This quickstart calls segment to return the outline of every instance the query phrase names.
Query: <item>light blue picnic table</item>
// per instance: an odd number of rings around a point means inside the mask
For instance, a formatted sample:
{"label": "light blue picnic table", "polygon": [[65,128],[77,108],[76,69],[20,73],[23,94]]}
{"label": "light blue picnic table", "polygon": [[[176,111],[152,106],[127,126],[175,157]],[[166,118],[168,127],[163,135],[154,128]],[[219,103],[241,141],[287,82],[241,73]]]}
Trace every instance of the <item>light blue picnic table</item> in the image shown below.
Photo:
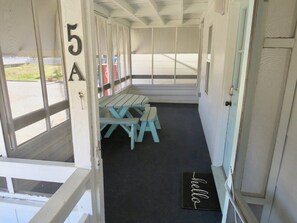
{"label": "light blue picnic table", "polygon": [[[99,99],[99,107],[102,108],[107,108],[111,114],[114,118],[120,118],[127,117],[132,118],[132,116],[129,111],[130,108],[141,108],[145,106],[145,105],[149,103],[149,98],[143,95],[125,94],[116,94],[109,96],[105,96]],[[106,134],[105,135],[106,138],[110,136],[114,130],[118,127],[119,124],[113,124],[108,130]]]}

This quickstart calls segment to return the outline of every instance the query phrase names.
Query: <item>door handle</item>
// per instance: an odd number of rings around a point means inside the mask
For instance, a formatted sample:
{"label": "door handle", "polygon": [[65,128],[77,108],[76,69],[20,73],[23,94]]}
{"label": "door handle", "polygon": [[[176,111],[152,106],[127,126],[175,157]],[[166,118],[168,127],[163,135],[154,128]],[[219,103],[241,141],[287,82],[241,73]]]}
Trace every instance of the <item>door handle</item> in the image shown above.
{"label": "door handle", "polygon": [[225,106],[232,106],[232,101],[225,101]]}

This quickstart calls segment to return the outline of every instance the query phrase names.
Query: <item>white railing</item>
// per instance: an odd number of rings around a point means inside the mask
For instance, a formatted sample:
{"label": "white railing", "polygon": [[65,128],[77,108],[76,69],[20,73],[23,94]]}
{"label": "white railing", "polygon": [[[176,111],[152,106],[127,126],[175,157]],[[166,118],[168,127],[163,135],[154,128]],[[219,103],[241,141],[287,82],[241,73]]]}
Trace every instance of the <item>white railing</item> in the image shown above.
{"label": "white railing", "polygon": [[2,192],[0,195],[3,198],[18,199],[25,199],[29,202],[33,200],[37,200],[45,202],[44,204],[34,217],[29,221],[33,223],[41,222],[45,223],[54,222],[64,222],[69,217],[73,210],[77,212],[76,218],[72,218],[67,222],[94,222],[94,218],[92,212],[91,180],[91,170],[79,168],[75,168],[73,163],[58,162],[31,160],[8,158],[0,158],[0,177],[13,178],[40,181],[63,183],[61,187],[54,193],[50,199],[36,196],[14,193]]}
{"label": "white railing", "polygon": [[226,193],[228,197],[230,202],[234,209],[234,215],[235,223],[239,222],[244,223],[259,223],[258,219],[256,217],[242,196],[240,191],[234,189],[233,180],[231,176],[231,189],[228,185],[228,181],[226,181],[225,185]]}

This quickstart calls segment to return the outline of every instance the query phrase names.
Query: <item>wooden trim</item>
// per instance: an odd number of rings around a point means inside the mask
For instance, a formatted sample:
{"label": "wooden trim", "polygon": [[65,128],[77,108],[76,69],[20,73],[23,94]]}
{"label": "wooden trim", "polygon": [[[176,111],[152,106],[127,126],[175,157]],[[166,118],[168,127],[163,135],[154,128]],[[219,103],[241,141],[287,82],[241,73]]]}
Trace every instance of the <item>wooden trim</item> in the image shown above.
{"label": "wooden trim", "polygon": [[265,199],[263,198],[261,198],[249,196],[242,195],[247,203],[250,204],[254,204],[263,206],[265,203]]}
{"label": "wooden trim", "polygon": [[197,79],[197,75],[176,75],[176,79],[194,79],[192,80]]}
{"label": "wooden trim", "polygon": [[111,88],[111,84],[109,82],[107,85],[106,83],[103,87],[103,90],[106,90]]}
{"label": "wooden trim", "polygon": [[[45,115],[46,128],[48,131],[51,127],[49,110],[49,105],[47,89],[45,75],[45,70],[44,63],[43,59],[41,38],[39,26],[39,20],[35,1],[31,1],[32,7],[33,24],[35,33],[37,51],[37,55],[39,68],[39,73],[41,85],[42,95],[43,102]],[[16,128],[15,131],[17,130]]]}
{"label": "wooden trim", "polygon": [[[103,90],[107,90],[111,88],[111,84],[109,83],[104,85],[103,86]],[[102,91],[102,87],[98,87],[98,93],[101,93]]]}
{"label": "wooden trim", "polygon": [[226,194],[225,187],[224,185],[226,181],[226,177],[223,170],[222,166],[217,167],[212,165],[211,167],[214,179],[217,192],[219,200],[221,210],[224,210],[224,203]]}
{"label": "wooden trim", "polygon": [[174,75],[158,75],[156,74],[151,77],[154,79],[174,79]]}
{"label": "wooden trim", "polygon": [[[13,120],[14,128],[15,132],[16,131],[32,124],[48,117],[48,118],[50,117],[46,115],[46,110],[44,109],[41,109],[37,110],[16,118]],[[69,108],[69,102],[68,100],[64,100],[64,101],[59,102],[50,106],[49,109],[49,115],[53,115],[68,108]]]}
{"label": "wooden trim", "polygon": [[6,144],[6,151],[8,154],[8,149],[10,148],[14,149],[17,148],[17,144],[15,132],[13,122],[12,114],[9,97],[7,84],[6,80],[2,54],[1,47],[0,48],[0,57],[1,55],[0,64],[0,89],[1,93],[0,98],[0,108],[1,120],[4,128],[3,128],[5,136]]}
{"label": "wooden trim", "polygon": [[114,86],[115,86],[121,83],[121,80],[117,79],[119,80],[115,80],[114,82]]}
{"label": "wooden trim", "polygon": [[264,48],[293,48],[295,43],[295,39],[293,38],[265,38],[264,41]]}
{"label": "wooden trim", "polygon": [[[33,201],[38,201],[38,204],[41,204],[41,206],[44,204],[40,202],[46,202],[50,199],[49,198],[38,194],[39,195],[30,195],[26,194],[12,193],[4,192],[0,192],[0,197],[10,198],[15,199],[26,200],[25,202],[28,202],[29,199],[31,203]],[[2,203],[3,202],[0,202],[0,206]],[[25,204],[28,205],[27,203]]]}
{"label": "wooden trim", "polygon": [[53,182],[63,183],[72,175],[75,170],[74,163],[57,162],[49,161],[33,160],[27,159],[5,158],[0,158],[0,176],[5,177],[17,178],[21,179],[30,180],[42,181]]}
{"label": "wooden trim", "polygon": [[16,131],[30,125],[43,119],[46,118],[46,114],[45,109],[41,109],[34,111],[14,119],[13,122],[14,126],[14,130]]}
{"label": "wooden trim", "polygon": [[[126,79],[127,78],[123,77],[122,78],[115,81],[114,80],[114,84],[115,86],[120,84],[126,81]],[[130,77],[127,77],[128,80]]]}
{"label": "wooden trim", "polygon": [[[7,131],[3,131],[6,129],[2,127],[3,122],[0,118],[0,156],[7,157],[7,153],[6,149],[9,147],[6,147],[5,140],[5,135],[7,135]],[[4,106],[2,106],[2,98],[0,95],[0,105],[3,109]],[[1,115],[1,111],[0,113]]]}
{"label": "wooden trim", "polygon": [[[154,75],[153,74],[153,79],[197,79],[197,75],[175,75],[177,76],[173,75]],[[132,75],[132,79],[150,79],[152,76],[152,75]]]}
{"label": "wooden trim", "polygon": [[51,115],[53,115],[59,112],[69,108],[69,101],[67,100],[65,100],[54,104],[49,107],[50,116]]}
{"label": "wooden trim", "polygon": [[235,196],[236,202],[244,217],[247,223],[256,223],[260,222],[258,220],[242,196],[239,191],[235,191]]}

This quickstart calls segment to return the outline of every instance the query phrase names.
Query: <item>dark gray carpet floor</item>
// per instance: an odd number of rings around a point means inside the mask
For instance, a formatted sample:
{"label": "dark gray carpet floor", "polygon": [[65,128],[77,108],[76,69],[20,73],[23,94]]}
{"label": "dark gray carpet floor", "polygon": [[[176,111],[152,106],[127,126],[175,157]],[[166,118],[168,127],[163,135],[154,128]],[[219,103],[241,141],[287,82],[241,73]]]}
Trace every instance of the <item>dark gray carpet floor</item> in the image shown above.
{"label": "dark gray carpet floor", "polygon": [[214,223],[221,222],[221,212],[215,211],[211,211],[189,210],[181,208],[181,176],[183,172],[187,172],[193,171],[205,173],[211,173],[211,164],[203,131],[198,113],[197,105],[181,104],[155,104],[158,110],[158,114],[162,128],[159,132],[160,143],[154,143],[149,132],[145,133],[144,139],[142,143],[137,143],[133,151],[130,150],[130,141],[127,135],[122,128],[118,128],[109,139],[102,139],[102,146],[104,169],[105,203],[106,223]]}

